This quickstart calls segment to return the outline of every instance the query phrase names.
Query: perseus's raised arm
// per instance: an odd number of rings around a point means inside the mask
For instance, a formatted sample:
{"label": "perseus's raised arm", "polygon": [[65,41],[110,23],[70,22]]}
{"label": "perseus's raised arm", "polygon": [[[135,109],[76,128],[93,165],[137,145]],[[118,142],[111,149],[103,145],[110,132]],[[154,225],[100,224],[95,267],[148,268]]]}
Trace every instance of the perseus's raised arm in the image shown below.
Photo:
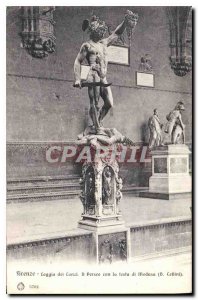
{"label": "perseus's raised arm", "polygon": [[88,47],[86,43],[82,45],[80,50],[75,60],[74,65],[74,73],[75,81],[74,86],[76,87],[80,87],[81,77],[81,65],[83,61],[86,58]]}
{"label": "perseus's raised arm", "polygon": [[122,23],[117,26],[117,27],[111,34],[108,38],[104,39],[104,41],[107,45],[108,46],[110,45],[117,40],[120,35],[123,35],[121,34],[125,31],[127,22],[126,21],[125,19]]}
{"label": "perseus's raised arm", "polygon": [[113,31],[109,37],[103,40],[106,44],[108,46],[110,45],[117,40],[120,35],[122,35],[126,28],[130,29],[132,35],[132,31],[135,27],[138,19],[138,15],[128,10],[126,11],[125,17],[122,23],[118,25],[114,31]]}

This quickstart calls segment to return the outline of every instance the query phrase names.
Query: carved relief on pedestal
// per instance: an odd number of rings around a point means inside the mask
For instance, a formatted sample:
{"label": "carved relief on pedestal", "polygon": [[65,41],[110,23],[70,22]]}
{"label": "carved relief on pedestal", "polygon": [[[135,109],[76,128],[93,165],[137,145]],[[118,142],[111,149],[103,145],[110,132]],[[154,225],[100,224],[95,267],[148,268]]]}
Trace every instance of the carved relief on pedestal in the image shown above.
{"label": "carved relief on pedestal", "polygon": [[122,239],[120,240],[119,241],[120,255],[121,260],[127,260],[127,244],[126,239]]}
{"label": "carved relief on pedestal", "polygon": [[80,197],[84,208],[84,214],[91,215],[95,215],[96,217],[112,215],[116,215],[120,213],[119,207],[119,203],[122,197],[121,189],[122,187],[122,179],[118,175],[119,168],[117,162],[115,161],[112,162],[101,159],[90,163],[84,163],[82,170],[82,177],[80,181],[81,186],[82,190]]}
{"label": "carved relief on pedestal", "polygon": [[99,236],[99,263],[110,263],[110,264],[116,261],[121,261],[119,260],[126,261],[127,259],[127,247],[126,232],[119,232],[111,234],[106,234]]}
{"label": "carved relief on pedestal", "polygon": [[115,196],[114,198],[115,188],[115,177],[114,172],[112,168],[108,166],[106,166],[103,171],[102,176],[102,204],[103,208],[102,212],[104,215],[108,215],[114,213],[114,206],[115,206],[114,202]]}
{"label": "carved relief on pedestal", "polygon": [[122,194],[121,190],[123,186],[122,183],[122,178],[119,178],[117,175],[116,180],[116,209],[117,209],[116,213],[119,214],[120,214],[121,210],[120,212],[120,202],[122,198]]}
{"label": "carved relief on pedestal", "polygon": [[107,262],[112,263],[113,257],[113,246],[108,239],[106,240],[103,241],[105,242],[102,242],[100,246],[100,250],[99,263],[103,263],[107,261]]}
{"label": "carved relief on pedestal", "polygon": [[84,208],[84,213],[89,213],[87,214],[94,215],[95,213],[95,180],[94,169],[90,166],[88,165],[83,168],[83,176],[80,181],[82,192],[80,197]]}

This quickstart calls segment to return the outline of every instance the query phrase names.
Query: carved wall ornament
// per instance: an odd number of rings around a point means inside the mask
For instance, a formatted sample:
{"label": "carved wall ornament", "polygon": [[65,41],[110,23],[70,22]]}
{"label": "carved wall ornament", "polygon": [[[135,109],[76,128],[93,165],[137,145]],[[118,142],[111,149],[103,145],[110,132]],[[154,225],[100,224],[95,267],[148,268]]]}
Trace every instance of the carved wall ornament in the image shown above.
{"label": "carved wall ornament", "polygon": [[21,8],[22,31],[20,35],[21,35],[22,39],[22,47],[26,49],[31,56],[38,58],[42,58],[47,57],[51,53],[55,52],[55,41],[56,39],[54,33],[54,27],[55,23],[53,19],[53,12],[55,8],[51,6],[27,6]]}
{"label": "carved wall ornament", "polygon": [[167,13],[169,21],[170,33],[170,59],[171,67],[176,75],[181,77],[186,75],[190,71],[192,67],[192,10],[190,6],[178,6],[176,7],[172,6],[167,8]]}
{"label": "carved wall ornament", "polygon": [[140,62],[138,70],[142,72],[147,72],[145,73],[151,72],[151,73],[153,72],[153,68],[150,55],[148,54],[146,54],[142,56],[141,55]]}

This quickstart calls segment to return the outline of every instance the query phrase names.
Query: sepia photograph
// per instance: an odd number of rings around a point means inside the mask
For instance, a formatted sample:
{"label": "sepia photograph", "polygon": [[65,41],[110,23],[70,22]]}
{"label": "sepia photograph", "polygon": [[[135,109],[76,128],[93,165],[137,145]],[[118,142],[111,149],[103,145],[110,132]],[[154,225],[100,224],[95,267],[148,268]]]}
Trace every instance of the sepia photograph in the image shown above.
{"label": "sepia photograph", "polygon": [[192,196],[192,116],[193,112],[192,85],[192,54],[193,6],[100,6],[98,1],[98,6],[6,6],[6,210],[6,288],[9,295],[49,294],[86,295],[153,295],[158,294],[167,295],[192,294],[192,217],[193,213]]}

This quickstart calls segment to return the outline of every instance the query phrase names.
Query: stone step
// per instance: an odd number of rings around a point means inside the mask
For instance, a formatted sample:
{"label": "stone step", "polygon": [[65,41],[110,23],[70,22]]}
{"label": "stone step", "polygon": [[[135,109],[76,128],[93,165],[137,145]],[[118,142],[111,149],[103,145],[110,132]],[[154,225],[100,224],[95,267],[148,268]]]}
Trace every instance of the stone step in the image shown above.
{"label": "stone step", "polygon": [[123,186],[122,192],[125,194],[129,194],[135,196],[139,196],[140,192],[144,192],[148,191],[148,187],[139,187]]}
{"label": "stone step", "polygon": [[80,188],[79,181],[79,180],[75,182],[61,182],[55,183],[57,182],[49,183],[45,183],[28,184],[24,183],[22,186],[22,184],[14,185],[9,185],[7,186],[7,190],[9,194],[23,193],[27,194],[26,193],[45,192],[64,191],[77,190]]}
{"label": "stone step", "polygon": [[74,183],[79,181],[80,176],[78,175],[64,175],[60,176],[42,176],[23,178],[8,178],[7,181],[7,185],[11,186],[22,185],[20,184],[24,185],[24,184],[28,186],[37,185],[45,183],[49,183],[54,184],[66,182],[67,183]]}
{"label": "stone step", "polygon": [[38,201],[61,200],[74,198],[79,196],[81,192],[80,189],[78,191],[77,189],[73,191],[67,191],[53,192],[35,193],[23,194],[25,193],[20,194],[16,194],[12,195],[13,194],[7,194],[7,201],[8,203],[13,202],[25,202],[30,201],[30,202],[34,201]]}
{"label": "stone step", "polygon": [[[16,178],[8,179],[7,188],[7,201],[12,202],[43,201],[71,199],[72,198],[79,197],[80,193],[81,193],[79,181],[80,177],[79,175],[70,175],[65,176],[61,175],[62,176],[40,176],[28,178]],[[139,196],[139,192],[145,192],[148,188],[124,185],[122,191],[124,193],[135,195]]]}
{"label": "stone step", "polygon": [[[7,195],[7,201],[8,203],[13,202],[26,202],[31,201],[29,202],[42,201],[59,200],[72,199],[80,196],[81,191],[80,189],[80,185],[79,188],[78,188],[71,190],[49,191],[37,192],[25,193],[10,193],[10,191]],[[145,191],[149,188],[139,187],[131,187],[126,188],[123,188],[122,192],[128,194],[136,196],[139,196],[140,191]]]}

